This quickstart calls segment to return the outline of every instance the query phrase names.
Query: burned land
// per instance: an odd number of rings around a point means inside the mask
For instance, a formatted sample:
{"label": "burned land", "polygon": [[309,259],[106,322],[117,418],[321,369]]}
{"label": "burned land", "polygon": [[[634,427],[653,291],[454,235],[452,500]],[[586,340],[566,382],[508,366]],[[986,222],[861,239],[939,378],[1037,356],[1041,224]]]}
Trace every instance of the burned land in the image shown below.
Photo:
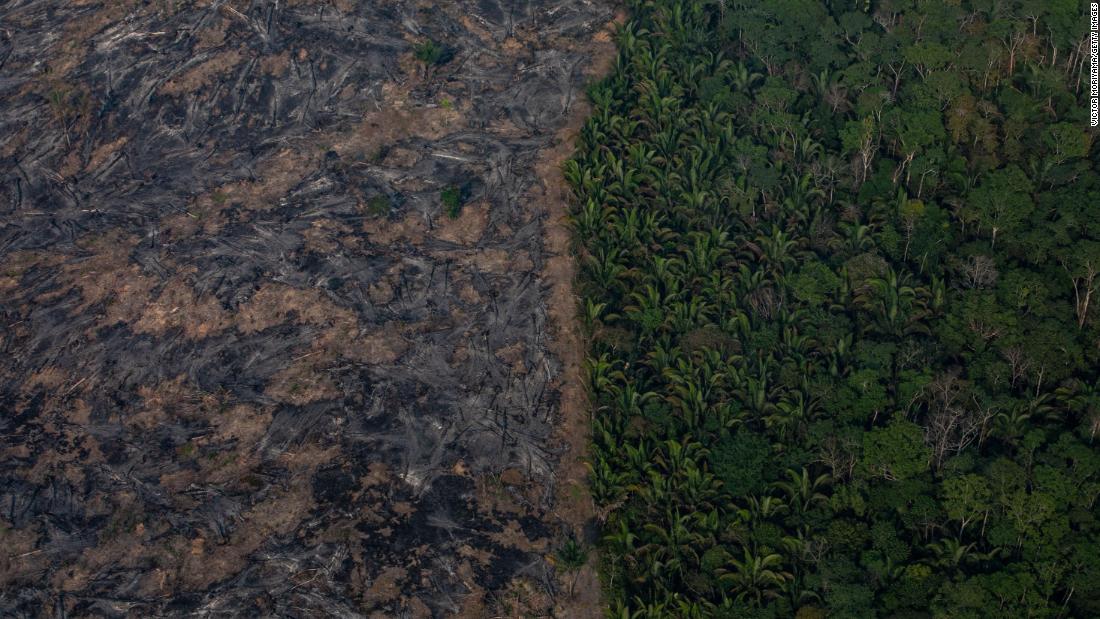
{"label": "burned land", "polygon": [[584,415],[576,380],[576,343],[559,164],[584,108],[584,87],[610,53],[611,6],[577,0],[413,2],[13,0],[0,10],[0,616],[589,616],[598,602],[590,568],[574,592],[552,563],[557,544],[584,531],[591,508],[581,489]]}

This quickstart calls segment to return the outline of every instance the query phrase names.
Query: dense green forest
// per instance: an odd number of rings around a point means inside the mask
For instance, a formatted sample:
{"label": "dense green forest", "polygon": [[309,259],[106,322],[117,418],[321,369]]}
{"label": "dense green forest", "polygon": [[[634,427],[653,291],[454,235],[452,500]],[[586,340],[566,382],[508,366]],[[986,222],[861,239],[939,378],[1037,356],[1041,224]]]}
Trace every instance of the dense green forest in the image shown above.
{"label": "dense green forest", "polygon": [[589,90],[594,110],[564,171],[573,189],[593,420],[590,482],[604,527],[599,552],[612,617],[638,617],[1100,617],[1100,282],[1100,177],[1088,117],[1087,6],[1078,0],[657,0],[628,3],[632,18],[618,33],[619,54],[610,76]]}

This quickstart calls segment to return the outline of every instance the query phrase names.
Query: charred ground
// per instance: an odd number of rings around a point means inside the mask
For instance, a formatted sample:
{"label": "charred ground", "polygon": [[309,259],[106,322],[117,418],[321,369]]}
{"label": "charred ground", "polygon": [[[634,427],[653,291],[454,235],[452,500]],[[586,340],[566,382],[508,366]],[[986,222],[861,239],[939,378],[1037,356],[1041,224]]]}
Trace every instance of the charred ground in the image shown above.
{"label": "charred ground", "polygon": [[[15,0],[0,8],[0,351],[0,614],[20,616],[204,614],[483,616],[590,612],[592,600],[564,600],[546,555],[584,520],[584,501],[562,491],[563,479],[577,481],[580,422],[576,388],[561,390],[572,367],[568,260],[554,210],[562,190],[552,177],[596,58],[608,56],[610,7],[574,1],[504,2],[77,2]],[[449,47],[454,57],[439,67],[417,61],[414,46],[428,39]],[[465,201],[452,218],[440,196],[448,187],[462,187]]]}

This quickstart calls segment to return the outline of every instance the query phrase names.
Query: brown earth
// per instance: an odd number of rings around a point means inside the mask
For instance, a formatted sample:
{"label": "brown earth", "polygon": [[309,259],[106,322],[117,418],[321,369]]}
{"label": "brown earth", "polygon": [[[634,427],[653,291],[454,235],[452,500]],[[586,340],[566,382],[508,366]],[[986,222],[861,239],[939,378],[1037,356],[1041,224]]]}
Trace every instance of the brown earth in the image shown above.
{"label": "brown earth", "polygon": [[[582,366],[586,345],[577,320],[580,299],[572,291],[577,272],[574,258],[572,234],[567,222],[571,193],[561,172],[561,166],[572,153],[576,136],[589,112],[588,100],[580,99],[575,107],[574,114],[555,136],[554,146],[544,151],[534,166],[541,185],[532,195],[532,205],[548,214],[545,232],[546,244],[550,255],[541,274],[551,286],[547,304],[554,329],[550,347],[564,368],[555,383],[561,394],[562,421],[559,427],[559,435],[565,446],[555,473],[557,480],[553,513],[567,524],[576,539],[585,541],[596,515],[595,506],[588,493],[586,461],[590,442],[591,418]],[[561,617],[599,617],[603,611],[600,582],[597,571],[596,556],[591,555],[588,564],[577,573],[568,576],[571,596],[563,596],[554,610]],[[611,24],[593,35],[593,63],[585,70],[591,81],[610,71],[615,52],[612,36],[614,24],[625,23],[626,15],[620,12]]]}

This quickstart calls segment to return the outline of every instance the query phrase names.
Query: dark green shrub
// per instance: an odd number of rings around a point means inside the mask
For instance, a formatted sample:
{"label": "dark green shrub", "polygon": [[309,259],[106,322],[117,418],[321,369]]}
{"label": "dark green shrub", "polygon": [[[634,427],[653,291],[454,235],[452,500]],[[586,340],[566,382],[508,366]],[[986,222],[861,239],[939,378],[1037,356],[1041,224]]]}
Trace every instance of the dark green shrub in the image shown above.
{"label": "dark green shrub", "polygon": [[376,216],[383,216],[388,215],[392,206],[392,200],[387,194],[379,194],[369,199],[367,203],[367,209],[370,214]]}
{"label": "dark green shrub", "polygon": [[418,44],[414,49],[414,54],[416,58],[428,66],[435,66],[444,64],[452,59],[454,55],[453,49],[429,39]]}
{"label": "dark green shrub", "polygon": [[468,191],[465,187],[461,187],[456,185],[451,185],[441,190],[441,200],[447,214],[451,219],[456,218],[460,215],[462,207],[465,203],[468,197]]}

